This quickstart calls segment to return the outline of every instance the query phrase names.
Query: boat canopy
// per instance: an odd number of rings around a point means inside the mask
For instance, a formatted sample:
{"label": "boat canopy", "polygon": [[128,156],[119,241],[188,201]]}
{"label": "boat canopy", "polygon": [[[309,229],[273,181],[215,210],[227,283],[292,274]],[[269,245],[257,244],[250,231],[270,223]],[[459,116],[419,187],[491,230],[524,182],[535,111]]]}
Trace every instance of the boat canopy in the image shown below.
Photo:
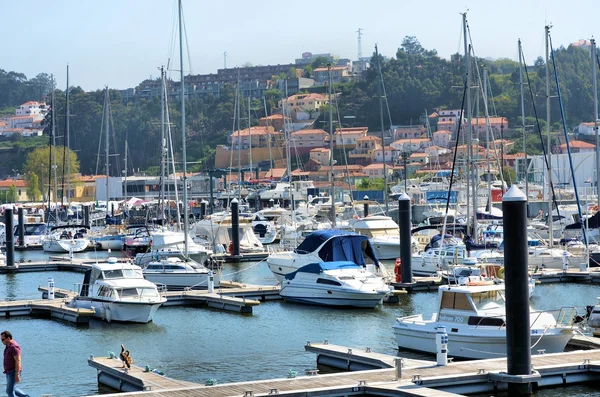
{"label": "boat canopy", "polygon": [[319,257],[325,262],[333,262],[348,261],[360,266],[365,266],[368,258],[375,264],[378,265],[378,260],[370,243],[367,237],[338,230],[321,230],[310,233],[294,252],[304,254],[314,252],[322,246],[318,253]]}
{"label": "boat canopy", "polygon": [[308,273],[319,274],[327,270],[350,269],[361,269],[361,267],[355,263],[350,261],[335,261],[331,262],[325,262],[311,263],[307,265],[301,267],[297,270],[293,272],[286,275],[285,278],[289,280],[293,280],[297,273]]}

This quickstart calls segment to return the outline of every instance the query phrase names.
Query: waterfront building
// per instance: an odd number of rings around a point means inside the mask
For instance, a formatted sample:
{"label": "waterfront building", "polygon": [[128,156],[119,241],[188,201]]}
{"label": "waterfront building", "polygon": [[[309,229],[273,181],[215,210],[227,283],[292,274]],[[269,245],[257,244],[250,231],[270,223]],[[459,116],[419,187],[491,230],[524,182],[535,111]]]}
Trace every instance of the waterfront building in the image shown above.
{"label": "waterfront building", "polygon": [[368,127],[347,127],[345,128],[336,128],[334,135],[335,141],[334,141],[336,148],[341,149],[341,148],[352,149],[356,147],[356,143],[357,139],[367,136],[368,131]]}

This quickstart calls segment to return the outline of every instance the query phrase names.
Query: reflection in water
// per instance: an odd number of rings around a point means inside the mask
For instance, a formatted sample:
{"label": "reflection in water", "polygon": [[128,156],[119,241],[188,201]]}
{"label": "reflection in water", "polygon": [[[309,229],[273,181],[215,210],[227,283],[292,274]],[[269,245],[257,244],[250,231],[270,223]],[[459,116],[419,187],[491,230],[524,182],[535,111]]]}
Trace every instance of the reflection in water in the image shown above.
{"label": "reflection in water", "polygon": [[18,300],[18,287],[19,289],[18,276],[15,274],[5,274],[6,285],[5,283],[6,289],[6,295],[5,300],[9,301],[13,301]]}

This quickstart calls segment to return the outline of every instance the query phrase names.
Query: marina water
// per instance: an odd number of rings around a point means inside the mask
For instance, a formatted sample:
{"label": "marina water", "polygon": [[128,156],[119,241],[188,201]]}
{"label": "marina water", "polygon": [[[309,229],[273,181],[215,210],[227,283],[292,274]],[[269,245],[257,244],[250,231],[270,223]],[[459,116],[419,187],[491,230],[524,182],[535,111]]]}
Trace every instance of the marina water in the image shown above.
{"label": "marina water", "polygon": [[[54,320],[19,317],[2,319],[0,328],[10,330],[23,349],[23,389],[32,395],[77,396],[110,393],[115,391],[97,384],[96,371],[87,365],[88,356],[106,356],[111,352],[119,353],[121,344],[131,351],[134,365],[159,369],[171,378],[204,384],[207,379],[214,378],[220,383],[287,377],[289,369],[304,374],[304,370],[316,368],[316,355],[303,351],[306,341],[321,342],[326,339],[333,343],[355,348],[371,347],[372,351],[394,355],[398,353],[391,327],[396,317],[420,313],[429,316],[435,309],[438,292],[421,292],[400,296],[400,303],[380,306],[374,310],[336,309],[287,303],[282,301],[263,302],[249,315],[214,310],[203,307],[164,307],[159,309],[152,324],[122,324],[91,320],[89,325],[76,327],[72,324]],[[23,273],[0,276],[0,298],[6,300],[40,299],[39,286],[46,286],[48,277],[53,277],[57,288],[70,289],[83,280],[83,273],[59,272]],[[554,309],[565,306],[594,304],[600,292],[597,286],[568,284],[537,285],[532,301],[536,309]],[[266,264],[262,263],[225,264],[222,278],[240,282],[275,285],[275,280]],[[537,392],[537,396],[600,396],[600,390],[592,385],[542,390]],[[42,252],[17,253],[16,260],[41,260],[48,256]],[[108,254],[100,253],[99,258],[105,258]],[[402,356],[416,357],[408,352]],[[96,253],[85,253],[92,258]]]}

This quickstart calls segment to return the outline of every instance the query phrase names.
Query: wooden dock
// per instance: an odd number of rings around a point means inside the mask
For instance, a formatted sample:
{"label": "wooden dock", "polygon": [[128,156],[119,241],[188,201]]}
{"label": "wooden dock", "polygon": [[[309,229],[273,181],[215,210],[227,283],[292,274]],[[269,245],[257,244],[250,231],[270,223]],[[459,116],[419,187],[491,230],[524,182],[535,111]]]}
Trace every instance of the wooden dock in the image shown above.
{"label": "wooden dock", "polygon": [[79,324],[85,324],[89,323],[89,319],[95,314],[94,310],[86,309],[71,308],[66,305],[66,299],[60,299],[49,300],[45,299],[35,300],[7,301],[0,302],[0,317],[9,318],[17,316],[33,316],[59,319]]}
{"label": "wooden dock", "polygon": [[[217,289],[212,293],[207,290],[198,290],[168,291],[161,294],[168,299],[162,306],[206,306],[217,309],[242,313],[252,313],[254,306],[258,306],[262,301],[281,299],[279,294],[280,286],[264,286],[232,283],[228,282],[223,282],[223,288]],[[57,288],[54,289],[55,297],[69,300],[74,298],[76,295],[73,291]],[[48,293],[48,287],[41,286],[37,289],[42,292],[42,297],[47,299]],[[4,302],[9,305],[13,302]],[[230,284],[233,288],[227,288]]]}
{"label": "wooden dock", "polygon": [[351,371],[390,368],[396,368],[399,359],[400,365],[404,368],[431,365],[435,365],[435,361],[419,360],[390,356],[390,355],[372,352],[370,348],[350,348],[343,346],[330,344],[326,341],[321,343],[308,342],[305,346],[305,351],[317,354],[317,364]]}
{"label": "wooden dock", "polygon": [[488,393],[506,390],[509,382],[524,383],[533,383],[538,387],[546,387],[598,380],[600,376],[600,350],[593,350],[532,356],[533,375],[512,376],[506,375],[506,359],[496,359],[456,362],[443,367],[431,364],[391,368],[321,375],[314,373],[308,376],[213,385],[209,386],[197,384],[191,386],[182,384],[171,388],[166,386],[171,379],[156,379],[153,375],[146,373],[151,379],[144,378],[140,372],[141,368],[129,370],[126,374],[122,369],[115,369],[115,360],[104,358],[90,358],[89,365],[97,369],[99,382],[103,380],[102,374],[110,373],[112,385],[134,385],[141,393],[119,393],[111,396],[132,396],[136,395],[170,397],[215,397],[271,395],[317,397],[330,397],[348,395],[409,396],[447,397],[461,395],[467,393]]}

